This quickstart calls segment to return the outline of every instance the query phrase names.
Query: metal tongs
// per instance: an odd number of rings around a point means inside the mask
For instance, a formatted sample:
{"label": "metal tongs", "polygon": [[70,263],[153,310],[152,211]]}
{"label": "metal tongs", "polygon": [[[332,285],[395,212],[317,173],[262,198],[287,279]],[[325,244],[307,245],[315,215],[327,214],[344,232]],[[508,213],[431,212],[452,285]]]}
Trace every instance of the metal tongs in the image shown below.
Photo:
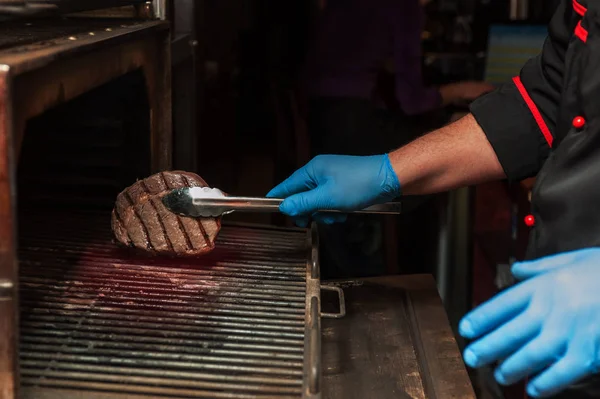
{"label": "metal tongs", "polygon": [[[193,187],[189,188],[182,188],[173,190],[162,198],[163,204],[172,212],[181,216],[196,217],[216,217],[229,214],[235,211],[254,212],[278,212],[283,199],[258,197],[243,197],[227,196],[220,190],[216,188],[202,187]],[[376,205],[357,211],[347,213],[375,214],[400,214],[401,202],[389,202],[382,204]],[[324,210],[318,212],[339,213],[342,211],[332,210]]]}

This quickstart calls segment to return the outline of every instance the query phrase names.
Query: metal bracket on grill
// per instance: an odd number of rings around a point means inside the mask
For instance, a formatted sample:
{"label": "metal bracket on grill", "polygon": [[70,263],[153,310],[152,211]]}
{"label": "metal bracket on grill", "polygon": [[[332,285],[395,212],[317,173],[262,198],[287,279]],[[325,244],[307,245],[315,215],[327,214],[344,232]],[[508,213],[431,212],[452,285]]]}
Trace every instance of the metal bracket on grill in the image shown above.
{"label": "metal bracket on grill", "polygon": [[309,395],[305,397],[320,398],[321,396],[320,388],[321,372],[321,345],[319,309],[319,297],[313,296],[310,302],[309,311],[310,317],[307,324],[308,335],[307,337],[310,343],[310,349],[307,355],[308,357],[308,391]]}
{"label": "metal bracket on grill", "polygon": [[321,399],[321,335],[320,276],[318,250],[319,242],[317,229],[314,222],[307,234],[307,244],[309,251],[307,255],[306,276],[306,296],[305,327],[305,350],[304,371],[304,376],[303,399]]}
{"label": "metal bracket on grill", "polygon": [[[309,250],[306,271],[306,291],[307,297],[306,302],[305,347],[305,351],[308,355],[305,357],[304,368],[304,380],[303,399],[321,399],[321,377],[322,373],[321,366],[321,318],[340,318],[345,316],[346,311],[343,291],[340,287],[328,286],[322,286],[320,282],[319,241],[317,226],[313,223],[307,237]],[[338,293],[340,308],[340,313],[321,313],[321,290],[334,291]]]}
{"label": "metal bracket on grill", "polygon": [[344,317],[346,313],[345,302],[344,294],[342,288],[333,286],[321,285],[320,290],[332,291],[337,292],[339,300],[339,305],[340,311],[337,313],[327,313],[321,312],[321,317],[328,318],[340,318]]}

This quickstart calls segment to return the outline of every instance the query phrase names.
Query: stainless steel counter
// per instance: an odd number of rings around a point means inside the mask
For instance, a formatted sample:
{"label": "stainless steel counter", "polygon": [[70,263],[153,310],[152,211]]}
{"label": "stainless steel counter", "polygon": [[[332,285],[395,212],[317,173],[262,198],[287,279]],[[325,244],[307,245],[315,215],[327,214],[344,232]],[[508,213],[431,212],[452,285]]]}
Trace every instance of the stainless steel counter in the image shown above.
{"label": "stainless steel counter", "polygon": [[[343,319],[322,319],[323,381],[323,398],[337,399],[400,398],[424,399],[475,398],[474,392],[432,277],[426,275],[384,277],[336,282],[332,285],[343,286],[347,314]],[[330,311],[338,299],[323,296],[323,311]]]}

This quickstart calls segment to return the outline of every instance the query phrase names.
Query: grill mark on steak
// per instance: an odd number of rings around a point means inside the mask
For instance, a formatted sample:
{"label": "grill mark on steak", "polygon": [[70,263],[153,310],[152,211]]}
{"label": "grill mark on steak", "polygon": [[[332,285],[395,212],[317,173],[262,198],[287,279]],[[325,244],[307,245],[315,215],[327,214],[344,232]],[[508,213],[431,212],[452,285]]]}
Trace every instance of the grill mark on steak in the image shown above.
{"label": "grill mark on steak", "polygon": [[182,175],[181,178],[183,183],[186,188],[190,188],[191,186],[191,184],[188,178],[187,177],[187,176]]}
{"label": "grill mark on steak", "polygon": [[[203,224],[201,219],[196,219],[198,224],[199,229],[205,240],[207,245],[212,248],[213,246],[214,248],[214,243],[212,243],[208,234]],[[191,184],[187,176],[182,175],[182,179],[186,187],[191,187]]]}
{"label": "grill mark on steak", "polygon": [[[166,244],[170,251],[174,251],[173,243],[171,239],[165,226],[164,222],[160,216],[159,217],[159,212],[158,207],[156,203],[156,198],[151,197],[148,201],[152,208],[155,214],[157,219]],[[140,183],[143,190],[150,195],[154,194],[149,189],[145,179],[140,182]]]}
{"label": "grill mark on steak", "polygon": [[[200,249],[207,246],[210,247],[205,241],[205,237],[200,230],[198,226],[196,221],[192,218],[182,216],[180,220],[181,220],[184,229],[190,238],[191,243],[194,249]],[[190,187],[189,181],[185,178],[183,174],[171,175],[175,179],[174,184],[179,184],[183,187]],[[196,239],[197,236],[202,236],[203,240]]]}
{"label": "grill mark on steak", "polygon": [[129,203],[133,210],[133,216],[140,222],[141,228],[144,233],[144,239],[146,242],[146,246],[148,250],[153,250],[154,248],[151,242],[149,232],[147,227],[144,221],[140,216],[135,206],[135,204],[129,192],[125,191],[124,196]]}
{"label": "grill mark on steak", "polygon": [[[189,235],[185,229],[183,223],[181,219],[181,216],[177,215],[175,215],[176,221],[177,219],[177,224],[184,238],[188,249],[192,250],[193,249],[193,245],[192,243]],[[171,190],[173,189],[166,178],[164,172],[160,172],[159,175],[167,190]]]}
{"label": "grill mark on steak", "polygon": [[[199,228],[196,221],[192,218],[183,216],[179,219],[184,230],[190,238],[190,242],[193,248],[201,248],[205,246],[211,247],[206,241],[206,237]],[[191,187],[189,180],[182,174],[180,175],[174,176],[183,187]],[[201,235],[203,239],[202,245],[198,246],[200,240],[194,240],[193,238],[199,235]]]}
{"label": "grill mark on steak", "polygon": [[129,232],[126,228],[121,215],[118,209],[114,208],[116,209],[113,211],[114,217],[115,215],[115,220],[119,227],[121,231],[125,232],[127,238],[127,242],[126,245],[133,246],[133,241]]}
{"label": "grill mark on steak", "polygon": [[214,247],[214,243],[210,241],[209,235],[208,234],[201,220],[199,218],[198,220],[198,225],[201,232],[206,242],[207,246],[212,247],[210,248]]}
{"label": "grill mark on steak", "polygon": [[154,210],[157,214],[157,218],[158,220],[167,245],[170,251],[174,251],[174,246],[171,237],[170,237],[166,228],[164,222],[161,217],[158,216],[158,207],[156,203],[158,200],[154,198],[152,198],[149,202],[152,206]]}
{"label": "grill mark on steak", "polygon": [[212,248],[213,246],[214,248],[214,243],[212,242],[211,241],[207,232],[204,225],[203,224],[201,219],[198,219],[198,225],[202,234],[205,239],[208,246]]}
{"label": "grill mark on steak", "polygon": [[160,172],[159,175],[167,190],[171,190],[173,189],[170,185],[165,176],[164,172]]}

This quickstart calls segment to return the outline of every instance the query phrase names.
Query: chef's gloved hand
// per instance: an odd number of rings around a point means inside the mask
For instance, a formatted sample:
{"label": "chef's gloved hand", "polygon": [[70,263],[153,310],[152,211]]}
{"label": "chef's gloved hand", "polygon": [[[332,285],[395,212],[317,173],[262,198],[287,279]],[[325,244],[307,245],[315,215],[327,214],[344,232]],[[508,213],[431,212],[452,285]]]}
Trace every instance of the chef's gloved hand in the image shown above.
{"label": "chef's gloved hand", "polygon": [[538,374],[528,383],[527,392],[531,397],[542,397],[555,394],[583,378],[598,372],[600,364],[600,249],[584,249],[543,258],[533,261],[517,263],[513,266],[513,274],[518,278],[526,280],[503,292],[465,316],[459,326],[460,335],[468,339],[477,339],[464,351],[464,360],[470,367],[478,367],[502,360],[495,372],[495,378],[500,384],[509,385],[529,376]]}
{"label": "chef's gloved hand", "polygon": [[375,204],[387,202],[400,195],[400,184],[390,162],[389,158],[386,154],[373,156],[357,156],[325,155],[317,156],[268,193],[266,197],[286,198],[280,207],[281,212],[295,218],[298,225],[306,226],[311,215],[318,221],[329,224],[344,221],[346,217],[344,214],[317,214],[316,210],[331,209],[343,211],[359,210]]}

